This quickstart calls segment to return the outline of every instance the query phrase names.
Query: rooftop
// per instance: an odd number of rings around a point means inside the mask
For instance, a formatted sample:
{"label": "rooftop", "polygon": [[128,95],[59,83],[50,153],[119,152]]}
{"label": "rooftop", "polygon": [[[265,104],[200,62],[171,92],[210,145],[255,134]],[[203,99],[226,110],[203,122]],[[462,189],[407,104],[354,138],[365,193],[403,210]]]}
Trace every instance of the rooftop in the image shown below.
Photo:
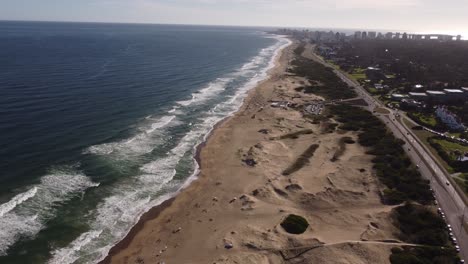
{"label": "rooftop", "polygon": [[444,89],[445,92],[450,93],[463,93],[463,91],[459,89]]}
{"label": "rooftop", "polygon": [[445,95],[446,93],[442,91],[431,91],[430,90],[426,91],[427,94],[432,95]]}
{"label": "rooftop", "polygon": [[392,94],[392,97],[405,98],[409,96],[402,94]]}
{"label": "rooftop", "polygon": [[427,94],[426,93],[414,92],[410,92],[409,95],[414,96],[427,96]]}

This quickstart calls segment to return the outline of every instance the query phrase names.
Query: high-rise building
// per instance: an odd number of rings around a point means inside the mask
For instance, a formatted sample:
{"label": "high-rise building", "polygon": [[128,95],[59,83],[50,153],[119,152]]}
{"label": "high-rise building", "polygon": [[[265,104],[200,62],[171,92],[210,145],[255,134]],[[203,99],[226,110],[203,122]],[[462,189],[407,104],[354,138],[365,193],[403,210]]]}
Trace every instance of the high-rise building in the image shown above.
{"label": "high-rise building", "polygon": [[362,32],[360,31],[356,31],[354,35],[355,40],[356,39],[360,39],[362,36]]}
{"label": "high-rise building", "polygon": [[395,35],[395,39],[400,39],[400,34],[401,36],[400,32],[397,32]]}
{"label": "high-rise building", "polygon": [[362,33],[362,39],[366,39],[367,37],[367,33],[368,32],[364,31]]}
{"label": "high-rise building", "polygon": [[461,39],[461,35],[457,35],[456,38],[457,41],[460,41]]}
{"label": "high-rise building", "polygon": [[368,37],[372,39],[375,39],[377,35],[378,34],[374,31],[370,31],[369,33],[368,31]]}
{"label": "high-rise building", "polygon": [[408,39],[408,35],[405,31],[405,33],[403,33],[402,38],[403,39],[405,40]]}
{"label": "high-rise building", "polygon": [[393,37],[393,33],[392,32],[388,32],[385,34],[385,38],[388,39],[392,39]]}

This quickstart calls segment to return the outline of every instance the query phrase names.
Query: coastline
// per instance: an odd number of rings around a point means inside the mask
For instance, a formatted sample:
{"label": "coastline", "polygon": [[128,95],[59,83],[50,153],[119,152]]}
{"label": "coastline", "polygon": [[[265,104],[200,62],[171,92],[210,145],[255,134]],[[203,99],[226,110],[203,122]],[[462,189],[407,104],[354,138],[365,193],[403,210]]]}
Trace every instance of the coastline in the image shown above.
{"label": "coastline", "polygon": [[158,205],[152,208],[142,215],[138,221],[130,230],[123,239],[111,247],[106,257],[97,263],[102,264],[108,264],[112,263],[112,258],[120,252],[129,246],[131,242],[137,234],[143,230],[146,222],[155,219],[160,216],[162,212],[171,206],[181,192],[183,192],[190,187],[193,182],[198,180],[200,176],[202,168],[201,156],[201,152],[208,142],[211,137],[215,134],[217,129],[241,112],[249,98],[253,90],[257,89],[258,86],[267,81],[272,77],[272,74],[276,69],[286,65],[280,65],[280,59],[285,50],[289,49],[294,45],[294,41],[288,38],[289,43],[282,46],[276,51],[272,58],[273,65],[267,72],[267,77],[256,84],[253,88],[248,91],[246,96],[238,109],[221,120],[217,122],[204,138],[195,148],[194,161],[196,164],[196,168],[194,172],[181,187],[177,192],[173,194],[167,199],[163,201]]}
{"label": "coastline", "polygon": [[[380,186],[372,167],[373,156],[369,155],[366,148],[358,144],[343,144],[343,140],[347,138],[357,142],[358,132],[335,129],[339,125],[332,118],[322,115],[318,121],[307,114],[305,110],[307,105],[319,102],[324,99],[314,94],[299,92],[302,87],[311,85],[308,79],[289,74],[288,69],[299,44],[294,42],[281,52],[274,67],[269,73],[269,77],[250,90],[239,110],[219,124],[206,138],[206,143],[200,145],[198,156],[201,168],[197,179],[184,189],[171,201],[170,206],[155,208],[156,216],[140,223],[136,231],[107,258],[108,263],[209,263],[224,264],[337,263],[343,259],[348,259],[350,263],[377,263],[388,264],[392,246],[381,241],[396,241],[398,231],[392,223],[390,215],[393,207],[382,204],[380,193]],[[309,226],[303,234],[297,235],[288,234],[280,224],[290,214],[300,215],[307,219]],[[303,160],[305,153],[309,153],[307,162],[296,168],[298,161]],[[311,146],[314,153],[310,154]]]}

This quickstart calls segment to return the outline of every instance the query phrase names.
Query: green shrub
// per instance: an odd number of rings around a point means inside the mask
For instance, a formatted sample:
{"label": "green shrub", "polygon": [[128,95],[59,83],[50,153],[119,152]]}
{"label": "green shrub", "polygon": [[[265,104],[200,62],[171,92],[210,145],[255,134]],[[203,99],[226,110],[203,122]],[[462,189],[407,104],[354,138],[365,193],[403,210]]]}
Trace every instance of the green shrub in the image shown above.
{"label": "green shrub", "polygon": [[402,248],[392,248],[391,253],[390,260],[391,264],[450,264],[459,263],[459,258],[456,253],[452,248],[428,247],[410,247],[406,246]]}
{"label": "green shrub", "polygon": [[302,217],[297,215],[291,214],[286,218],[282,221],[281,225],[284,229],[287,232],[293,234],[300,234],[304,233],[307,229],[309,225],[306,219]]}

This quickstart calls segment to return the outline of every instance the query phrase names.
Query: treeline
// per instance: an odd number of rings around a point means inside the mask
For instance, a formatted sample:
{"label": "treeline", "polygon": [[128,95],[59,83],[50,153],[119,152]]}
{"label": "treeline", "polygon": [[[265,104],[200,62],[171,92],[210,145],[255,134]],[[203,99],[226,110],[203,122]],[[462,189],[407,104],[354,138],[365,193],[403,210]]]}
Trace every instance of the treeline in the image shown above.
{"label": "treeline", "polygon": [[404,142],[396,138],[390,133],[386,129],[385,125],[377,118],[367,111],[360,108],[344,105],[331,106],[331,113],[337,117],[337,120],[343,124],[339,127],[344,130],[360,131],[358,141],[360,144],[369,148],[368,154],[376,156],[372,161],[378,177],[380,181],[387,187],[383,192],[383,199],[385,203],[395,205],[407,201],[415,201],[424,204],[429,204],[434,200],[430,190],[429,181],[423,179],[421,175],[404,152],[403,147]]}
{"label": "treeline", "polygon": [[[423,179],[421,175],[406,155],[403,148],[404,142],[396,138],[388,131],[383,123],[369,112],[361,108],[348,105],[336,105],[330,107],[330,113],[341,123],[340,128],[344,130],[359,131],[358,143],[369,148],[368,153],[376,157],[372,160],[379,179],[386,187],[383,193],[383,199],[385,203],[394,205],[406,202],[403,206],[398,207],[394,212],[397,224],[402,232],[402,239],[411,243],[419,243],[429,245],[425,247],[415,247],[393,248],[390,260],[392,264],[456,263],[457,255],[453,248],[440,247],[447,244],[447,238],[442,227],[444,223],[440,216],[428,210],[424,206],[410,204],[415,202],[425,205],[432,203],[434,199],[430,188],[429,181]],[[294,71],[297,75],[305,77],[312,83],[318,82],[325,84],[322,88],[311,87],[309,91],[329,99],[349,98],[355,96],[354,92],[348,86],[344,90],[342,86],[329,84],[341,81],[331,70],[317,63],[303,58],[298,55],[295,61],[296,67]],[[351,91],[353,94],[343,94],[344,91]],[[332,81],[323,79],[329,77]]]}
{"label": "treeline", "polygon": [[394,223],[401,231],[401,240],[414,244],[425,245],[420,247],[406,247],[402,249],[398,247],[393,248],[390,260],[392,264],[435,264],[456,263],[459,258],[455,250],[450,246],[445,222],[440,216],[423,206],[431,204],[434,200],[428,181],[423,179],[421,175],[406,155],[403,148],[404,142],[396,138],[388,131],[383,123],[369,112],[361,108],[345,105],[331,106],[331,112],[341,124],[340,128],[346,130],[359,131],[358,143],[369,148],[368,154],[376,155],[372,161],[380,182],[387,186],[383,193],[384,203],[395,205],[405,202],[405,204],[393,209]]}
{"label": "treeline", "polygon": [[377,65],[387,72],[396,73],[398,78],[417,83],[440,82],[445,82],[455,86],[462,86],[468,84],[468,60],[466,60],[468,53],[468,42],[464,41],[441,42],[437,41],[419,41],[389,40],[356,40],[338,47],[338,57],[344,57],[346,61],[358,67],[365,68],[370,66]]}
{"label": "treeline", "polygon": [[351,88],[334,73],[332,69],[312,60],[302,57],[301,55],[304,50],[303,44],[302,44],[294,50],[296,56],[292,63],[293,68],[289,71],[295,75],[306,78],[313,85],[302,87],[296,90],[306,93],[313,93],[322,96],[326,99],[347,99],[356,97],[358,95]]}
{"label": "treeline", "polygon": [[428,246],[416,247],[393,248],[390,260],[392,264],[425,263],[443,264],[450,263],[458,263],[459,259],[457,253],[453,247],[449,246],[449,238],[447,232],[446,225],[442,218],[433,212],[422,206],[408,203],[393,210],[399,228],[401,231],[401,240],[410,243],[424,245]]}
{"label": "treeline", "polygon": [[399,227],[401,231],[401,240],[415,244],[421,244],[433,246],[446,246],[449,242],[448,234],[444,220],[435,213],[420,205],[408,203],[399,207],[394,210]]}
{"label": "treeline", "polygon": [[425,247],[413,247],[405,246],[402,248],[392,248],[392,253],[390,257],[390,262],[393,264],[453,264],[460,263],[455,251],[449,248],[433,247],[429,246]]}

